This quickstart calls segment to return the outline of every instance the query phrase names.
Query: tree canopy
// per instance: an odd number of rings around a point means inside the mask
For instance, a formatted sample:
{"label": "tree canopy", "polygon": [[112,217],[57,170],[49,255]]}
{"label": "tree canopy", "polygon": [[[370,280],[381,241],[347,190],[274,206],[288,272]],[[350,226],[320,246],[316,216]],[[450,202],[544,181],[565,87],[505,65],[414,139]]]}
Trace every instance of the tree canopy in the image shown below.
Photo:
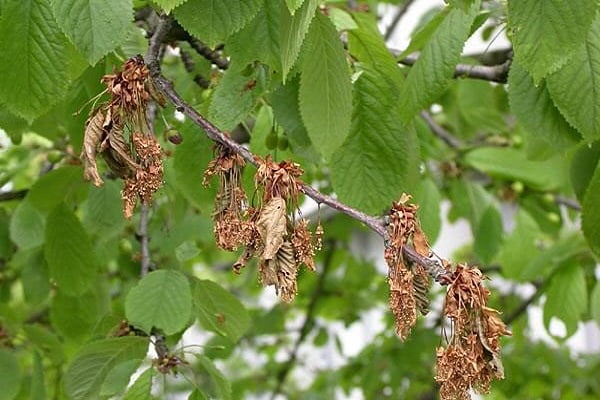
{"label": "tree canopy", "polygon": [[[404,49],[391,49],[389,39],[402,26],[413,1],[219,0],[0,0],[0,129],[4,132],[0,165],[0,399],[126,399],[351,398],[469,399],[473,390],[495,399],[524,398],[596,399],[600,394],[598,349],[575,352],[567,339],[599,328],[600,288],[597,265],[600,254],[600,3],[596,0],[450,0],[422,16]],[[451,255],[437,255],[435,244],[445,224],[466,220],[474,238]],[[467,40],[475,36],[489,46],[504,32],[510,45],[467,55],[462,52]],[[348,333],[360,326],[369,328],[362,339]],[[392,13],[388,27],[380,22],[385,10]]]}

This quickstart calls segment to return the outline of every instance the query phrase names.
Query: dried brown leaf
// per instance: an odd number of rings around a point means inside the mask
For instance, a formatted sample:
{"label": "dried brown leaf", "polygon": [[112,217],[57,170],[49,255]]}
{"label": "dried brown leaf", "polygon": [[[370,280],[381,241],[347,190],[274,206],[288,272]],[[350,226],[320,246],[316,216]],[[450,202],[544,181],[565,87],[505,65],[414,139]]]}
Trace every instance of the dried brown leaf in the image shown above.
{"label": "dried brown leaf", "polygon": [[268,203],[264,205],[260,213],[257,224],[257,228],[264,246],[264,250],[261,255],[261,260],[269,260],[273,259],[283,243],[286,232],[286,207],[285,200],[280,197],[273,197]]}
{"label": "dried brown leaf", "polygon": [[103,183],[103,181],[99,175],[97,168],[96,159],[97,151],[105,133],[103,126],[105,115],[100,107],[86,122],[86,126],[84,136],[83,147],[81,155],[84,165],[84,179],[93,182],[94,185],[100,187]]}
{"label": "dried brown leaf", "polygon": [[420,255],[424,257],[428,257],[430,253],[430,247],[426,236],[418,224],[416,224],[414,230],[412,239],[414,248],[416,252]]}
{"label": "dried brown leaf", "polygon": [[261,260],[259,267],[259,281],[265,286],[274,285],[277,293],[281,297],[284,302],[292,302],[297,292],[297,265],[295,261],[293,247],[289,241],[284,241],[273,259],[265,260]]}

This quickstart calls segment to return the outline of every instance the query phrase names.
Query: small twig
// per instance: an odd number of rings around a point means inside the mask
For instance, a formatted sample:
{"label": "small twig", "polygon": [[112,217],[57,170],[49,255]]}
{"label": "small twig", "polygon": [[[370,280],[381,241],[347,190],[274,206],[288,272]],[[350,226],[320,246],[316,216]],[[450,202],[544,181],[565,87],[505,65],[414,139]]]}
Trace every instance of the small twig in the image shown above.
{"label": "small twig", "polygon": [[[180,56],[183,63],[185,69],[188,73],[193,74],[195,67],[194,62],[188,52],[180,49]],[[193,77],[194,82],[200,87],[206,89],[210,87],[210,82],[199,74],[194,74]]]}
{"label": "small twig", "polygon": [[532,295],[526,299],[521,303],[519,305],[515,310],[504,318],[505,325],[509,325],[518,319],[522,315],[526,312],[529,306],[535,301],[536,301],[543,292],[546,281],[536,282],[532,283],[536,286],[536,291]]}
{"label": "small twig", "polygon": [[386,29],[384,36],[386,42],[390,38],[395,31],[398,24],[414,1],[415,0],[406,0],[398,9],[392,20],[390,24]]}
{"label": "small twig", "polygon": [[556,204],[565,206],[572,209],[576,211],[580,211],[583,209],[582,208],[578,201],[573,199],[558,195],[554,195],[554,200]]}
{"label": "small twig", "polygon": [[212,50],[209,46],[203,43],[197,39],[189,35],[188,34],[186,40],[195,51],[202,56],[222,70],[228,69],[229,65],[229,60],[222,58],[220,54],[216,51]]}
{"label": "small twig", "polygon": [[277,385],[271,396],[271,400],[275,399],[277,395],[281,393],[284,384],[289,374],[292,370],[297,359],[299,349],[302,344],[313,327],[316,311],[316,306],[323,292],[325,281],[328,274],[336,247],[335,241],[328,241],[327,251],[324,258],[322,270],[320,274],[306,311],[305,317],[301,327],[299,335],[294,344],[289,358],[282,367],[277,374]]}
{"label": "small twig", "polygon": [[[491,66],[481,65],[459,64],[455,67],[454,78],[464,77],[483,80],[500,83],[506,83],[510,66],[511,60],[507,59],[504,63]],[[419,57],[416,55],[410,55],[398,62],[407,66],[413,66],[418,61]],[[392,51],[392,53],[398,54],[398,51]]]}
{"label": "small twig", "polygon": [[28,192],[28,189],[22,189],[22,190],[6,192],[0,192],[0,202],[7,201],[15,200],[24,198]]}
{"label": "small twig", "polygon": [[449,132],[437,123],[429,113],[423,110],[420,114],[421,118],[425,121],[428,126],[433,133],[447,144],[450,148],[459,148],[463,147],[463,142],[456,138]]}

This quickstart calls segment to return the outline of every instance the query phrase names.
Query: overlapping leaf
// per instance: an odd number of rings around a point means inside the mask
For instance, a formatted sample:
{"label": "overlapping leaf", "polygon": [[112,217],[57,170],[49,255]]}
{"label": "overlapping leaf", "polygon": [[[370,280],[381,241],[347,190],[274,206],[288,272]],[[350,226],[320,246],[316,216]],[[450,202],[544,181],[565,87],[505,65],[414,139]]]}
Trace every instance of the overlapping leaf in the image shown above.
{"label": "overlapping leaf", "polygon": [[304,57],[301,69],[301,77],[299,95],[300,112],[310,138],[316,149],[327,159],[331,157],[334,152],[342,143],[349,133],[352,104],[352,89],[349,72],[343,46],[337,35],[335,28],[329,19],[318,12],[309,31],[303,51]]}
{"label": "overlapping leaf", "polygon": [[254,16],[258,11],[262,2],[259,0],[187,0],[186,2],[175,9],[174,14],[180,24],[190,33],[213,48],[222,42],[232,34],[243,28]]}
{"label": "overlapping leaf", "polygon": [[588,299],[585,275],[583,268],[577,262],[571,262],[559,269],[557,273],[553,276],[550,286],[546,292],[546,302],[544,305],[544,322],[547,328],[552,317],[557,317],[565,324],[568,336],[574,334],[577,329],[577,324],[581,316],[587,309],[587,303]]}
{"label": "overlapping leaf", "polygon": [[23,117],[30,121],[42,114],[59,101],[66,93],[69,83],[68,64],[68,41],[56,24],[48,0],[8,0],[3,2],[0,20],[0,37],[2,37],[2,58],[0,62],[0,101],[13,113]]}
{"label": "overlapping leaf", "polygon": [[109,52],[113,50],[126,40],[130,22],[133,18],[132,0],[107,0],[103,1],[85,0],[51,0],[55,18],[60,27],[75,45],[86,57],[89,63],[93,65]]}
{"label": "overlapping leaf", "polygon": [[520,62],[531,75],[537,84],[547,75],[563,65],[570,57],[572,52],[583,42],[598,7],[598,2],[594,0],[572,0],[568,1],[558,0],[520,0],[508,2],[508,25],[513,37],[513,42],[516,59]]}
{"label": "overlapping leaf", "polygon": [[585,139],[589,141],[600,138],[600,15],[593,22],[586,39],[572,54],[568,63],[547,78],[547,87],[552,99],[569,123],[579,130]]}
{"label": "overlapping leaf", "polygon": [[582,228],[585,236],[592,249],[595,253],[600,255],[600,210],[598,206],[600,203],[600,167],[597,166],[593,175],[588,185],[583,198],[582,209]]}
{"label": "overlapping leaf", "polygon": [[173,9],[182,4],[187,0],[153,0],[153,2],[159,5],[165,12],[170,13]]}
{"label": "overlapping leaf", "polygon": [[454,69],[459,60],[464,43],[469,35],[472,24],[479,10],[480,0],[473,2],[467,13],[459,8],[452,8],[444,18],[421,52],[418,60],[409,72],[400,94],[400,113],[402,120],[406,123],[420,110],[425,107],[443,93],[454,73]]}
{"label": "overlapping leaf", "polygon": [[296,61],[302,47],[303,42],[313,19],[318,0],[306,0],[298,10],[292,15],[287,8],[282,4],[280,25],[281,45],[281,61],[283,81],[285,82],[287,76]]}

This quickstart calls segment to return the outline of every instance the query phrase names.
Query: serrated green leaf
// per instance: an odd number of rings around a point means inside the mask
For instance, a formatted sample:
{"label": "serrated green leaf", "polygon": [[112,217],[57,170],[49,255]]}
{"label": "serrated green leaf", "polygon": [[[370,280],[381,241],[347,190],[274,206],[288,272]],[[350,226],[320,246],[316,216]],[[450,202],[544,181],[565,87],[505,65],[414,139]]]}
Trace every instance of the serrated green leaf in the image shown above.
{"label": "serrated green leaf", "polygon": [[48,0],[5,0],[2,6],[2,15],[0,19],[0,36],[3,42],[0,66],[0,101],[13,113],[30,121],[47,111],[65,95],[69,84],[67,40],[59,29],[55,21]]}
{"label": "serrated green leaf", "polygon": [[296,11],[304,2],[306,0],[285,0],[285,2],[288,8],[289,11],[293,16]]}
{"label": "serrated green leaf", "polygon": [[215,90],[209,110],[209,117],[220,129],[230,131],[239,123],[244,120],[253,108],[257,97],[258,86],[253,87],[249,86],[253,81],[256,85],[256,69],[251,75],[247,75],[244,71],[237,68],[230,67],[225,73]]}
{"label": "serrated green leaf", "polygon": [[340,31],[345,31],[357,29],[358,27],[357,23],[353,19],[351,15],[347,12],[339,8],[329,8],[329,16],[337,31],[342,32]]}
{"label": "serrated green leaf", "polygon": [[498,134],[507,129],[504,115],[502,114],[494,91],[494,87],[488,82],[470,79],[457,80],[456,93],[456,106],[460,114],[466,123],[479,131],[484,131],[487,133]]}
{"label": "serrated green leaf", "polygon": [[476,0],[467,12],[453,7],[444,18],[422,51],[417,62],[410,69],[400,94],[400,116],[405,123],[411,120],[417,112],[428,105],[443,93],[454,74],[454,69],[459,60],[464,43],[470,33],[470,29],[479,9],[480,1]]}
{"label": "serrated green leaf", "polygon": [[441,199],[441,194],[436,184],[430,179],[423,179],[418,185],[414,194],[414,202],[419,205],[418,213],[418,217],[421,227],[431,244],[435,243],[441,228],[441,211],[440,207]]}
{"label": "serrated green leaf", "polygon": [[243,304],[234,296],[219,285],[214,282],[207,280],[195,280],[194,287],[194,302],[198,319],[204,328],[228,337],[231,341],[235,342],[246,332],[250,325],[250,318]]}
{"label": "serrated green leaf", "polygon": [[278,71],[281,70],[280,50],[280,16],[281,8],[279,2],[270,0],[262,0],[262,6],[252,21],[251,21],[242,29],[230,37],[227,42],[227,48],[233,60],[240,65],[245,65],[255,61],[259,61],[268,65],[273,69]]}
{"label": "serrated green leaf", "polygon": [[516,181],[520,181],[532,188],[538,190],[553,190],[564,187],[568,179],[566,175],[566,169],[565,160],[560,157],[555,157],[545,161],[534,161],[528,160],[523,152],[513,148],[487,147],[475,149],[467,153],[463,159],[466,164],[472,167],[488,174],[494,177]]}
{"label": "serrated green leaf", "polygon": [[531,74],[536,84],[543,78],[569,60],[572,52],[585,40],[586,35],[598,8],[598,2],[594,0],[573,0],[569,1],[557,0],[548,0],[542,1],[532,0],[508,1],[508,27],[512,35],[515,57]]}
{"label": "serrated green leaf", "polygon": [[316,149],[327,159],[331,158],[336,149],[341,145],[348,134],[350,127],[352,104],[352,86],[343,46],[333,25],[327,18],[318,12],[309,30],[303,52],[309,56],[303,58],[299,95],[299,102],[300,112],[309,136]]}
{"label": "serrated green leaf", "polygon": [[232,34],[243,28],[255,15],[258,11],[262,2],[259,0],[187,0],[185,3],[174,9],[174,14],[178,22],[190,33],[213,48],[222,42]]}
{"label": "serrated green leaf", "polygon": [[48,268],[42,247],[37,247],[24,251],[20,250],[19,252],[15,253],[12,259],[12,264],[21,269],[21,280],[23,287],[24,297],[26,302],[32,305],[38,305],[47,299],[50,292],[50,282]]}
{"label": "serrated green leaf", "polygon": [[187,400],[208,400],[208,398],[203,392],[196,388],[196,389],[193,390],[188,397]]}
{"label": "serrated green leaf", "polygon": [[460,217],[468,219],[470,223],[472,232],[476,232],[475,231],[483,214],[492,201],[492,197],[481,185],[469,180],[457,180],[452,182],[451,189],[452,208],[449,214],[450,221],[455,220]]}
{"label": "serrated green leaf", "polygon": [[589,248],[581,232],[576,232],[557,240],[554,245],[541,251],[537,257],[530,261],[522,271],[520,275],[522,279],[531,281],[545,277],[554,272],[556,268],[571,259],[575,259],[579,256],[584,254],[589,253]]}
{"label": "serrated green leaf", "polygon": [[10,223],[10,239],[21,249],[26,249],[39,246],[44,243],[44,230],[46,223],[44,215],[39,211],[28,201],[24,200],[18,205],[13,214]]}
{"label": "serrated green leaf", "polygon": [[600,283],[598,282],[597,282],[590,296],[590,310],[592,318],[599,324],[600,324]]}
{"label": "serrated green leaf", "polygon": [[584,138],[589,141],[600,138],[600,88],[598,84],[600,80],[600,16],[597,16],[593,22],[586,39],[571,55],[568,62],[554,73],[548,76],[547,81],[548,91],[558,108],[568,121],[582,133]]}
{"label": "serrated green leaf", "polygon": [[286,6],[282,4],[280,16],[281,54],[281,62],[283,83],[285,83],[288,74],[295,63],[301,50],[304,39],[308,31],[315,14],[315,10],[318,4],[318,0],[306,0],[298,10],[292,15]]}
{"label": "serrated green leaf", "polygon": [[131,387],[125,394],[121,400],[146,400],[151,398],[150,393],[152,386],[152,381],[154,373],[154,368],[149,368],[141,374],[136,380]]}
{"label": "serrated green leaf", "polygon": [[600,203],[600,166],[596,166],[595,171],[584,194],[582,205],[582,230],[591,248],[596,254],[600,255],[600,209],[598,206]]}
{"label": "serrated green leaf", "polygon": [[4,105],[0,105],[0,129],[4,130],[10,139],[13,144],[20,144],[22,140],[22,136],[26,131],[29,125],[29,124],[25,119],[15,115],[8,110]]}
{"label": "serrated green leaf", "polygon": [[536,245],[536,241],[541,235],[540,229],[534,219],[525,210],[518,210],[515,220],[516,228],[506,237],[498,255],[498,261],[501,265],[504,276],[510,279],[522,279],[522,273],[527,265],[539,255],[540,251]]}
{"label": "serrated green leaf", "polygon": [[122,216],[121,203],[120,183],[116,181],[112,180],[110,181],[105,181],[103,186],[99,188],[92,185],[89,186],[89,194],[87,200],[82,206],[83,216],[83,224],[89,232],[95,234],[99,239],[103,241],[120,234],[126,222]]}
{"label": "serrated green leaf", "polygon": [[59,26],[86,58],[90,65],[93,65],[109,52],[113,50],[125,41],[129,25],[133,18],[133,8],[131,0],[111,0],[105,1],[83,0],[51,0],[54,15]]}
{"label": "serrated green leaf", "polygon": [[87,186],[83,181],[81,168],[73,166],[64,166],[48,173],[39,178],[32,187],[27,195],[27,199],[32,205],[45,214],[49,212],[62,202],[71,199],[82,191],[87,192]]}
{"label": "serrated green leaf", "polygon": [[575,194],[580,202],[582,202],[586,191],[597,167],[600,159],[600,143],[599,141],[590,144],[582,143],[576,150],[572,157],[570,172],[571,181]]}
{"label": "serrated green leaf", "polygon": [[211,378],[215,387],[217,396],[215,397],[220,399],[227,400],[231,399],[231,384],[227,379],[221,372],[214,364],[211,360],[206,357],[202,355],[198,354],[197,358],[201,368],[207,372]]}
{"label": "serrated green leaf", "polygon": [[0,349],[0,371],[3,371],[0,375],[0,387],[3,389],[0,393],[0,399],[5,400],[11,400],[15,398],[19,391],[21,384],[21,373],[18,361],[13,352],[6,349]]}
{"label": "serrated green leaf", "polygon": [[107,375],[100,389],[100,396],[104,398],[118,395],[125,391],[132,375],[137,369],[139,365],[139,360],[128,360],[114,366]]}
{"label": "serrated green leaf", "polygon": [[483,263],[490,263],[501,246],[503,233],[502,218],[496,207],[490,204],[484,212],[474,233],[474,239],[473,248],[475,253]]}
{"label": "serrated green leaf", "polygon": [[136,286],[132,288],[126,298],[125,307],[125,314],[130,323],[150,334],[153,327],[160,329],[167,335],[177,333],[186,327],[190,319],[192,307],[192,296],[188,279],[180,272],[173,270],[158,270],[150,273],[140,280]]}
{"label": "serrated green leaf", "polygon": [[582,267],[575,262],[562,266],[553,277],[550,286],[546,292],[546,301],[544,305],[544,323],[548,328],[551,317],[557,317],[565,324],[567,331],[567,336],[574,334],[577,329],[577,324],[582,314],[586,312],[588,297],[584,271]]}
{"label": "serrated green leaf", "polygon": [[411,54],[421,50],[425,46],[436,31],[441,23],[445,20],[447,13],[452,9],[449,7],[445,7],[433,16],[428,22],[412,35],[411,41],[407,47],[402,53],[398,55],[398,59],[400,60]]}
{"label": "serrated green leaf", "polygon": [[103,382],[110,370],[118,364],[128,360],[137,360],[142,361],[146,354],[148,347],[148,338],[132,336],[113,338],[90,343],[82,347],[75,356],[65,375],[65,392],[73,400],[90,400],[97,399]]}
{"label": "serrated green leaf", "polygon": [[352,117],[351,132],[344,144],[334,153],[331,162],[331,178],[334,189],[342,202],[368,213],[376,214],[389,207],[392,201],[397,200],[403,192],[412,192],[418,176],[418,151],[414,129],[403,127],[396,114],[388,111],[394,106],[393,94],[396,87],[373,71],[365,70],[355,83],[354,102],[355,106]]}
{"label": "serrated green leaf", "polygon": [[545,83],[534,85],[533,79],[529,74],[517,61],[513,61],[508,78],[508,92],[511,111],[515,114],[528,133],[543,140],[557,149],[563,151],[577,142],[580,138],[580,134],[570,126],[558,110],[550,97]]}
{"label": "serrated green leaf", "polygon": [[92,289],[74,296],[65,295],[61,290],[57,291],[52,300],[50,308],[50,318],[53,326],[59,334],[68,339],[77,340],[85,339],[90,333],[102,315],[101,310],[100,298],[96,290]]}
{"label": "serrated green leaf", "polygon": [[153,2],[160,6],[166,13],[169,13],[178,6],[182,4],[188,0],[153,0]]}
{"label": "serrated green leaf", "polygon": [[82,225],[73,212],[65,204],[60,204],[48,215],[45,233],[45,256],[49,269],[51,278],[55,281],[59,289],[66,294],[74,296],[84,294],[96,278],[97,263],[95,258],[90,240]]}

